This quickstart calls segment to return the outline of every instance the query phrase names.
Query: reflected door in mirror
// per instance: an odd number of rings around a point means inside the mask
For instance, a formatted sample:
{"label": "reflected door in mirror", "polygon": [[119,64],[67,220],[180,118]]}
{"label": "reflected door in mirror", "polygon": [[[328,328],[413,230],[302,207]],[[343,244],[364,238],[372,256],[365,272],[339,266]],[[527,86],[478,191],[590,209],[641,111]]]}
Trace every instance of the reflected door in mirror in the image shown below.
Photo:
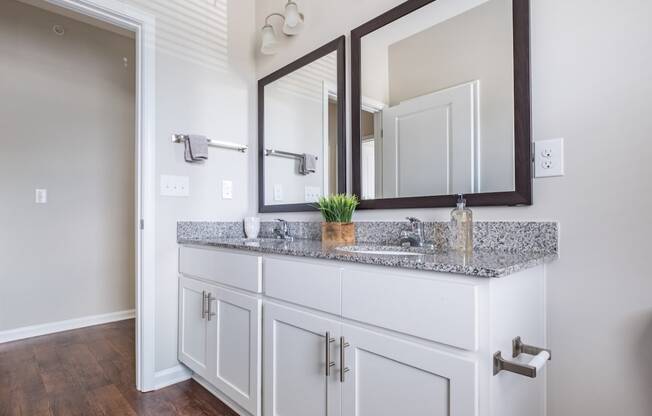
{"label": "reflected door in mirror", "polygon": [[[528,27],[527,0],[439,0],[426,3],[417,0],[407,2],[353,31],[352,40],[354,59],[354,104],[360,106],[360,116],[352,117],[354,132],[354,152],[360,159],[354,161],[354,188],[364,200],[449,196],[454,194],[511,193],[516,192],[516,132],[518,127],[521,134],[518,152],[524,153],[529,150],[529,57],[517,57],[516,49],[523,48],[523,26]],[[516,86],[519,82],[528,90],[517,107]],[[515,68],[516,63],[526,64],[525,68]],[[522,113],[518,121],[516,111]]]}

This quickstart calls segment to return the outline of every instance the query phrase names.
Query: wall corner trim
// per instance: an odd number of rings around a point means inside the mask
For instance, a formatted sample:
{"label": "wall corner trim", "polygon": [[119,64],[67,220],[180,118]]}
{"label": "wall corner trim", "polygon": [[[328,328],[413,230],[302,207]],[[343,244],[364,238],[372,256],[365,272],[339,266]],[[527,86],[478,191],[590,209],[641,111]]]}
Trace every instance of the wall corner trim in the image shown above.
{"label": "wall corner trim", "polygon": [[164,388],[180,382],[188,380],[192,378],[193,372],[183,365],[180,364],[173,367],[163,370],[156,372],[154,378],[154,389],[156,390]]}

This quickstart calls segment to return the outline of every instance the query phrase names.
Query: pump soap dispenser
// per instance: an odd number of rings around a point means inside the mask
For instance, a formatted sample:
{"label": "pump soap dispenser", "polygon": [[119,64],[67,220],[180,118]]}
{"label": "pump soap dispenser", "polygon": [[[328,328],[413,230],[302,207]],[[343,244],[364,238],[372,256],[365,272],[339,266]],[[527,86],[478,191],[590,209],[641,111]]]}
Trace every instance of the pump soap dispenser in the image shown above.
{"label": "pump soap dispenser", "polygon": [[458,194],[457,207],[452,210],[450,227],[451,233],[451,243],[452,249],[461,253],[468,254],[472,253],[473,249],[473,224],[472,211],[467,207],[463,194]]}

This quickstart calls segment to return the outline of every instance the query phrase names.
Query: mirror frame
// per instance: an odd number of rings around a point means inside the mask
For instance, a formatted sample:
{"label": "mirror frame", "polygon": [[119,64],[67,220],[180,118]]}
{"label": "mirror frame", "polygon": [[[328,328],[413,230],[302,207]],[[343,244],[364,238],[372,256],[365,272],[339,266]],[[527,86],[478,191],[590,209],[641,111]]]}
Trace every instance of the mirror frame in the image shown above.
{"label": "mirror frame", "polygon": [[[530,9],[529,0],[513,0],[513,46],[514,68],[514,122],[514,145],[515,191],[465,194],[469,206],[505,206],[532,205],[532,164],[530,67]],[[437,0],[408,0],[403,3],[353,30],[351,34],[351,98],[352,152],[352,189],[354,194],[361,196],[361,78],[362,74],[361,61],[361,38]],[[362,200],[358,209],[391,209],[449,207],[456,206],[457,195],[429,196]]]}
{"label": "mirror frame", "polygon": [[258,80],[258,213],[317,211],[316,207],[309,203],[302,203],[271,205],[265,205],[265,173],[264,169],[265,147],[265,113],[264,90],[265,86],[329,54],[337,51],[337,89],[338,99],[337,120],[338,124],[337,131],[337,188],[339,193],[346,193],[346,85],[345,36],[341,36],[278,70]]}

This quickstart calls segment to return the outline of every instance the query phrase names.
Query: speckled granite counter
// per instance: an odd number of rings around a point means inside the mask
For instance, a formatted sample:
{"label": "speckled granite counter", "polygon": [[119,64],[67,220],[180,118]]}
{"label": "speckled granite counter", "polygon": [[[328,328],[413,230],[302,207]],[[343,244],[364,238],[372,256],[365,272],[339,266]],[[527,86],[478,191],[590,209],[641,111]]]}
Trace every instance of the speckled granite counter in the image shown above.
{"label": "speckled granite counter", "polygon": [[301,239],[290,242],[265,238],[250,240],[246,238],[193,236],[180,234],[178,238],[179,244],[217,247],[222,248],[244,250],[263,253],[287,255],[385,266],[390,267],[462,274],[475,277],[502,277],[556,259],[557,255],[556,250],[542,251],[531,250],[525,251],[478,249],[470,256],[466,257],[457,253],[440,250],[393,247],[360,243],[363,249],[380,251],[405,252],[405,254],[366,254],[350,251],[348,247],[332,248],[322,247],[321,241]]}

